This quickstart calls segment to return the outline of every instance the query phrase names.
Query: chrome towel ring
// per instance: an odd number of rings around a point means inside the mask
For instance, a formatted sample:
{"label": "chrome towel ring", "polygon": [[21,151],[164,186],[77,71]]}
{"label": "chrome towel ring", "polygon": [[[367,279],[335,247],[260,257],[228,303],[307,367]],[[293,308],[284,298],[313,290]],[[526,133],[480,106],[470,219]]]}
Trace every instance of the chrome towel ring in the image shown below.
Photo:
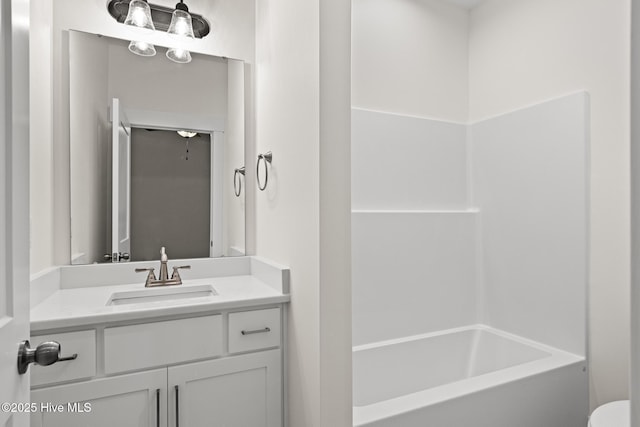
{"label": "chrome towel ring", "polygon": [[[271,164],[273,159],[272,152],[270,151],[265,154],[259,154],[258,157],[256,169],[256,176],[259,188],[262,192],[266,189],[268,181],[268,168],[267,163]],[[265,176],[264,185],[261,183],[259,170],[260,168],[260,162],[262,159],[264,164]]]}
{"label": "chrome towel ring", "polygon": [[240,197],[241,192],[242,188],[242,180],[240,176],[240,175],[245,176],[245,167],[243,166],[240,168],[236,168],[234,172],[234,177],[233,181],[234,187],[234,193],[236,197]]}

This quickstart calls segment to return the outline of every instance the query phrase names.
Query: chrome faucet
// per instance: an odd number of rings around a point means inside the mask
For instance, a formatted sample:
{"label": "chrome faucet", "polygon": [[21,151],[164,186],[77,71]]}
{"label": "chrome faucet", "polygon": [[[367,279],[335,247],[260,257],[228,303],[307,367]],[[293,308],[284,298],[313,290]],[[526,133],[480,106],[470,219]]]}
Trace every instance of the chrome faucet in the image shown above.
{"label": "chrome faucet", "polygon": [[148,271],[148,275],[145,283],[145,287],[165,286],[174,285],[182,285],[182,280],[179,273],[179,269],[190,269],[191,265],[179,266],[174,266],[171,278],[168,277],[168,258],[165,251],[165,247],[161,247],[161,256],[160,260],[161,264],[160,269],[160,276],[156,279],[154,268],[136,268],[135,272],[143,272]]}

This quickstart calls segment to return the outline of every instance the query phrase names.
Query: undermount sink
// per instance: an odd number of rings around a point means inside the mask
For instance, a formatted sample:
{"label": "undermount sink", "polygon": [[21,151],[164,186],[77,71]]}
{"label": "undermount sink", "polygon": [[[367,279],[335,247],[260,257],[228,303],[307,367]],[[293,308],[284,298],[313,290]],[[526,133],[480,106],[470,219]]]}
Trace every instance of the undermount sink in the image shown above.
{"label": "undermount sink", "polygon": [[149,302],[168,301],[207,297],[211,297],[219,295],[212,285],[183,286],[182,285],[159,288],[148,288],[131,291],[116,292],[112,294],[107,303],[107,306],[145,303]]}

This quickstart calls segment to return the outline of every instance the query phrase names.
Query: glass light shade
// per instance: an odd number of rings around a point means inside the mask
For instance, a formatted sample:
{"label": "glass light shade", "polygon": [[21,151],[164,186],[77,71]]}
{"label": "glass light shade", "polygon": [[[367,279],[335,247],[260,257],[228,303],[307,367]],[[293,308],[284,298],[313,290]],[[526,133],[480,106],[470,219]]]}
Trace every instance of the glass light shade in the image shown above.
{"label": "glass light shade", "polygon": [[189,63],[192,59],[189,51],[187,50],[176,48],[169,48],[166,53],[167,58],[177,63]]}
{"label": "glass light shade", "polygon": [[175,36],[179,36],[191,38],[194,38],[193,28],[191,15],[186,11],[179,9],[175,9],[172,15],[171,22],[167,31],[167,33]]}
{"label": "glass light shade", "polygon": [[131,41],[128,48],[133,53],[142,56],[153,56],[156,54],[156,50],[153,44],[141,41]]}
{"label": "glass light shade", "polygon": [[124,22],[125,25],[130,25],[136,27],[153,31],[155,28],[151,16],[151,11],[148,3],[143,0],[132,0],[129,4],[129,8],[127,16]]}

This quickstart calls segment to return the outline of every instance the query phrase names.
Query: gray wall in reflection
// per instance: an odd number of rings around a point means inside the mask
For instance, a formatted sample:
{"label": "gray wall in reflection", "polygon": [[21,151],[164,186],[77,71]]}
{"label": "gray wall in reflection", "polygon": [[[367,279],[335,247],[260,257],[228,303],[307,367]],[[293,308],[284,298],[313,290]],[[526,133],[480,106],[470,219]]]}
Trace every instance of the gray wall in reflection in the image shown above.
{"label": "gray wall in reflection", "polygon": [[132,129],[131,157],[131,256],[133,261],[152,260],[159,259],[160,247],[165,246],[169,259],[208,257],[210,240],[211,149],[210,136],[205,133],[189,139],[187,152],[187,139],[180,137],[175,131],[136,129]]}

